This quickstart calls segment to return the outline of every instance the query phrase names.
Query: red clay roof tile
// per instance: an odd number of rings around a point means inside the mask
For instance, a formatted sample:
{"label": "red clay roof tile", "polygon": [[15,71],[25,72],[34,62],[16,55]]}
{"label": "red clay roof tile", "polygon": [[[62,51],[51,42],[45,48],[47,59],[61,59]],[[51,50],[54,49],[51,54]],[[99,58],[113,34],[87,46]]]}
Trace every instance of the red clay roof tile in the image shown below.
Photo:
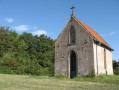
{"label": "red clay roof tile", "polygon": [[87,30],[96,40],[102,43],[112,50],[113,50],[107,42],[94,30],[90,27],[88,26],[80,20],[78,19],[74,16],[72,16],[75,20]]}

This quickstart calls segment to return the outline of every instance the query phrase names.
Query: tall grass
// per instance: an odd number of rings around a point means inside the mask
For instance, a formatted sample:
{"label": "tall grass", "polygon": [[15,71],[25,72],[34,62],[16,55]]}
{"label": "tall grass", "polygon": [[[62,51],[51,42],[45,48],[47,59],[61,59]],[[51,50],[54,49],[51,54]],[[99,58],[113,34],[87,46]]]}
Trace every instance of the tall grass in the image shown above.
{"label": "tall grass", "polygon": [[[0,90],[119,90],[119,85],[116,84],[119,84],[117,81],[118,79],[119,81],[119,76],[105,76],[89,77],[79,77],[72,79],[65,78],[60,76],[61,77],[57,77],[41,76],[25,75],[16,75],[4,74],[0,74]],[[104,83],[95,83],[97,82],[106,82]],[[112,82],[111,83],[113,84],[106,84],[108,83]]]}
{"label": "tall grass", "polygon": [[77,77],[72,80],[78,81],[82,81],[83,82],[84,81],[93,82],[106,83],[111,84],[115,84],[119,85],[119,75],[99,75],[101,76],[91,77]]}

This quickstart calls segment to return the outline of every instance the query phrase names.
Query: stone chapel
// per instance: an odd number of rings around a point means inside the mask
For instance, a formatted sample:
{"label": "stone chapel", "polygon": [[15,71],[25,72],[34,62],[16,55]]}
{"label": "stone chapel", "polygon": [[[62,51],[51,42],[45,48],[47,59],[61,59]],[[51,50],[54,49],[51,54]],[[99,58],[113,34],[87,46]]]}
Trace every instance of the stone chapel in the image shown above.
{"label": "stone chapel", "polygon": [[83,76],[88,75],[92,73],[93,73],[96,75],[106,74],[111,75],[113,74],[112,59],[112,53],[113,49],[111,47],[97,32],[87,25],[77,18],[76,18],[74,14],[72,13],[70,18],[66,25],[65,26],[63,30],[58,37],[55,43],[55,72],[54,70],[55,76],[64,76],[69,78],[73,78],[77,76]]}

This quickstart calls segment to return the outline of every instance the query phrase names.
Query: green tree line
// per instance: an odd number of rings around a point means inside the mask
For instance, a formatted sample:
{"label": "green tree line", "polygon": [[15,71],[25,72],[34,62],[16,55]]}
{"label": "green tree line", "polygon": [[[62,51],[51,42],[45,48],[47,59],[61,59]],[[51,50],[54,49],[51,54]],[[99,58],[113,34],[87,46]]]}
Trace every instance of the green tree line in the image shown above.
{"label": "green tree line", "polygon": [[9,30],[9,28],[7,27],[2,27],[1,25],[0,30],[0,73],[23,74],[40,75],[53,75],[54,67],[54,40],[49,37],[48,37],[44,35],[38,36],[34,36],[30,33],[28,33],[24,32],[24,33],[20,35],[15,32],[16,31]]}
{"label": "green tree line", "polygon": [[[28,33],[24,32],[24,33],[19,35],[14,31],[8,29],[10,28],[6,27],[2,27],[1,25],[0,30],[0,73],[15,74],[20,74],[37,75],[53,75],[54,73],[54,43],[55,41],[49,37],[48,37],[44,35],[38,36],[34,36],[30,33]],[[119,75],[119,61],[113,60],[113,66],[114,74],[115,74]]]}

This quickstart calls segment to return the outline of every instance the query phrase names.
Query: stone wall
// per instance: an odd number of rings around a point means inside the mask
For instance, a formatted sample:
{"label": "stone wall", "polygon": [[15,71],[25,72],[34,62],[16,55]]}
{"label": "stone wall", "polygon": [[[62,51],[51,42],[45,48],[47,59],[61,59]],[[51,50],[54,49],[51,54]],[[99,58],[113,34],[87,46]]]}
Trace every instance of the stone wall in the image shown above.
{"label": "stone wall", "polygon": [[[73,19],[70,19],[65,27],[59,36],[55,44],[55,75],[61,75],[69,77],[71,76],[69,76],[70,72],[70,53],[72,49],[76,54],[77,64],[77,75],[79,76],[84,75],[88,75],[88,74],[93,72],[94,70],[94,64],[93,47],[93,41],[91,36],[85,29],[85,28],[80,25]],[[74,45],[70,45],[69,42],[69,31],[71,28],[72,25],[75,28],[76,32],[76,43]]]}

